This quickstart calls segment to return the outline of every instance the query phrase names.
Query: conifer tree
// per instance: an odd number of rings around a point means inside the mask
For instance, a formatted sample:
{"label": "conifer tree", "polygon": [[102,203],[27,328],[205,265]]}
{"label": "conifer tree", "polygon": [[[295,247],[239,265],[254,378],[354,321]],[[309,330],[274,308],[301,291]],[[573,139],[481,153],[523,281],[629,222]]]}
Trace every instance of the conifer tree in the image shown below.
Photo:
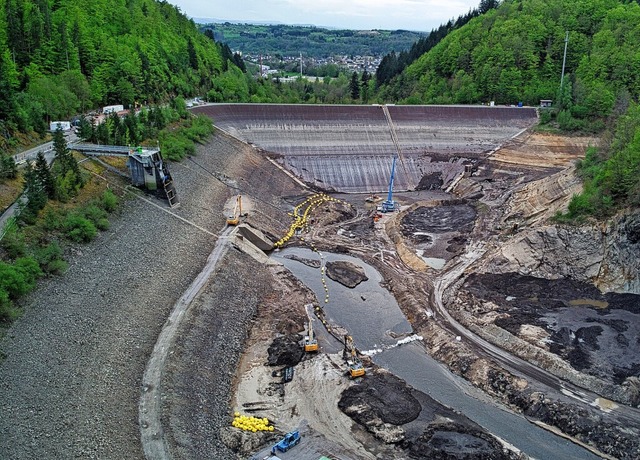
{"label": "conifer tree", "polygon": [[[77,162],[67,147],[67,144],[61,129],[57,129],[54,133],[54,147],[56,162],[56,176],[61,179],[57,182],[66,184],[64,188],[71,188],[67,190],[60,190],[61,195],[65,196],[74,193],[85,184]],[[69,172],[72,175],[68,176]]]}
{"label": "conifer tree", "polygon": [[24,185],[24,189],[27,201],[22,213],[26,212],[27,216],[34,218],[37,214],[38,211],[44,207],[47,201],[47,196],[40,182],[31,162],[27,162],[23,175]]}
{"label": "conifer tree", "polygon": [[53,199],[56,197],[56,192],[55,179],[50,169],[44,154],[42,151],[39,151],[36,158],[35,167],[34,171],[36,176],[37,182],[45,193],[48,198]]}
{"label": "conifer tree", "polygon": [[0,178],[4,178],[15,179],[17,176],[17,166],[12,156],[8,155],[0,155]]}
{"label": "conifer tree", "polygon": [[365,69],[361,77],[361,95],[363,103],[368,103],[369,99],[369,82],[371,79],[371,74]]}
{"label": "conifer tree", "polygon": [[358,75],[356,71],[354,71],[352,75],[349,87],[350,89],[351,97],[354,101],[355,100],[359,99],[360,95],[360,85]]}

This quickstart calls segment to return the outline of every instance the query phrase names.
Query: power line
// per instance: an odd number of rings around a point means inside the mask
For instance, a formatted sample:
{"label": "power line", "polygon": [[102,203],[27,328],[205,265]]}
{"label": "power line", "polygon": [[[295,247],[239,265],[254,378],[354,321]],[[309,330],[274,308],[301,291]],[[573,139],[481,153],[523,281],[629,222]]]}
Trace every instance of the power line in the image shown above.
{"label": "power line", "polygon": [[566,57],[567,53],[567,49],[569,38],[569,31],[566,31],[565,41],[564,52],[562,68],[561,79],[561,89],[562,91],[564,77],[565,69]]}
{"label": "power line", "polygon": [[[232,185],[228,182],[222,179],[215,173],[209,170],[205,167],[197,162],[190,156],[186,157],[193,163],[205,171],[219,181],[228,187],[238,191],[242,194],[250,195],[253,200],[259,201],[281,212],[286,212],[286,211],[277,206],[276,206],[271,203],[249,193],[241,187],[237,185]],[[229,178],[229,182],[233,180]],[[234,182],[239,182],[234,180]]]}

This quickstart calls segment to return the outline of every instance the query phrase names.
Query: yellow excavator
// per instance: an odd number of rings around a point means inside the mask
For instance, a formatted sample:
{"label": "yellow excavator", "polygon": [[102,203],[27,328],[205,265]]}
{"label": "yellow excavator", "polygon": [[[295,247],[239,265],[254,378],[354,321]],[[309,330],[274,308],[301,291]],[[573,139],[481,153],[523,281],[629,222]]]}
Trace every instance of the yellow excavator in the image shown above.
{"label": "yellow excavator", "polygon": [[365,375],[365,369],[363,364],[357,356],[356,350],[351,336],[345,334],[345,348],[343,354],[348,366],[349,377],[354,378],[361,377]]}
{"label": "yellow excavator", "polygon": [[318,352],[318,343],[317,339],[314,334],[313,327],[313,322],[310,318],[309,325],[309,329],[308,334],[304,338],[304,348],[305,352]]}
{"label": "yellow excavator", "polygon": [[236,201],[234,206],[233,213],[227,217],[227,225],[238,225],[240,218],[242,215],[242,199],[241,195],[237,195]]}

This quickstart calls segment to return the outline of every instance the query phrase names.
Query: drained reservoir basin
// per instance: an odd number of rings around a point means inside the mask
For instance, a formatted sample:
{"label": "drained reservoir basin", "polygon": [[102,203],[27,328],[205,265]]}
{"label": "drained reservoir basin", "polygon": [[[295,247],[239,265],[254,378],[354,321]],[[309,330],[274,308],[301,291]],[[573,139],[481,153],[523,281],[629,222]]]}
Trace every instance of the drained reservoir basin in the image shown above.
{"label": "drained reservoir basin", "polygon": [[305,264],[303,260],[326,261],[346,261],[361,266],[369,279],[352,289],[330,279],[325,279],[329,297],[327,303],[319,302],[331,322],[336,323],[347,329],[352,336],[357,347],[371,354],[376,364],[389,370],[415,388],[427,394],[439,402],[461,413],[490,432],[533,458],[542,459],[556,458],[569,459],[598,459],[595,455],[570,441],[534,425],[522,416],[514,413],[490,400],[487,396],[464,380],[448,371],[443,365],[429,356],[420,342],[403,340],[412,336],[411,328],[392,295],[380,285],[382,278],[375,268],[356,258],[340,254],[317,253],[305,248],[287,248],[273,254],[273,258],[280,262],[316,294],[318,299],[324,299],[326,294],[320,268]]}

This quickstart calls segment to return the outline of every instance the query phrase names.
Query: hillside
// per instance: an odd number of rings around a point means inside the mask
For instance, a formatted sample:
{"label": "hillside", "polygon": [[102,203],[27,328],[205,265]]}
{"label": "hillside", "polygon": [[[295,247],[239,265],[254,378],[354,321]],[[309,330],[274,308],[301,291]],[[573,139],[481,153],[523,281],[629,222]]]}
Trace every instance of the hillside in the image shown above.
{"label": "hillside", "polygon": [[0,91],[1,147],[11,147],[11,133],[34,131],[43,134],[48,127],[46,121],[64,119],[91,108],[114,103],[132,106],[136,103],[151,103],[163,102],[176,95],[188,96],[205,94],[212,86],[212,78],[226,70],[220,47],[199,32],[195,24],[170,3],[144,0],[85,0],[69,1],[9,0],[0,4]]}
{"label": "hillside", "polygon": [[565,76],[565,95],[561,101],[576,119],[588,120],[610,114],[618,102],[623,103],[631,98],[636,100],[640,94],[640,77],[638,71],[640,56],[640,7],[637,2],[624,2],[616,0],[599,0],[588,2],[573,0],[506,0],[499,6],[472,20],[465,26],[452,32],[429,52],[422,56],[381,92],[383,99],[419,103],[474,103],[494,101],[498,104],[515,104],[521,101],[527,104],[538,105],[540,99],[556,99],[560,82],[565,41],[565,32],[569,32]]}
{"label": "hillside", "polygon": [[257,55],[268,55],[279,54],[283,56],[296,56],[302,52],[306,57],[319,59],[337,55],[381,56],[392,51],[400,51],[408,49],[425,34],[403,30],[339,30],[308,26],[241,24],[234,24],[226,22],[201,25],[202,30],[212,30],[216,41],[227,43],[233,50],[240,51],[244,54]]}

